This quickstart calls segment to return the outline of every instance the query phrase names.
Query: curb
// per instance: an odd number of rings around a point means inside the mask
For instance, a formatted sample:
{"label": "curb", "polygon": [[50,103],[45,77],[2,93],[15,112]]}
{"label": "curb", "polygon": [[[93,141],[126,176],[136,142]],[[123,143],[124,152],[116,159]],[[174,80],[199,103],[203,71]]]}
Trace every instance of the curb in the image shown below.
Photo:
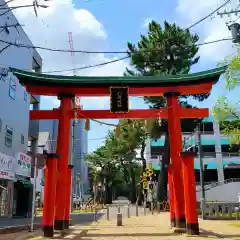
{"label": "curb", "polygon": [[[16,226],[12,226],[3,228],[0,228],[0,235],[15,233],[25,231],[29,231],[30,229],[30,225],[20,225]],[[40,224],[35,224],[34,226],[34,230],[41,229],[42,225]]]}

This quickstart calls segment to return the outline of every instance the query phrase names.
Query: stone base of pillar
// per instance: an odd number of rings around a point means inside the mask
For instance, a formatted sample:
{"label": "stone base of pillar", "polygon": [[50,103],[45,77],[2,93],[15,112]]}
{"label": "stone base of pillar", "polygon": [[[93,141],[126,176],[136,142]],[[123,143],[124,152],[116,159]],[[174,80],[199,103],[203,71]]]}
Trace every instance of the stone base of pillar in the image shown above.
{"label": "stone base of pillar", "polygon": [[64,230],[64,220],[55,220],[54,225],[54,229],[57,230]]}
{"label": "stone base of pillar", "polygon": [[171,218],[170,223],[171,228],[177,227],[176,226],[176,222],[175,218]]}
{"label": "stone base of pillar", "polygon": [[69,229],[70,224],[69,220],[64,220],[64,229]]}
{"label": "stone base of pillar", "polygon": [[197,235],[201,234],[199,232],[199,224],[197,223],[190,223],[192,224],[187,223],[186,228],[186,233],[189,235]]}
{"label": "stone base of pillar", "polygon": [[52,226],[43,226],[43,229],[44,237],[51,238],[55,237],[54,236],[54,227]]}
{"label": "stone base of pillar", "polygon": [[187,218],[183,217],[178,219],[176,217],[175,222],[176,223],[175,227],[173,231],[175,233],[185,233],[186,231],[186,219]]}

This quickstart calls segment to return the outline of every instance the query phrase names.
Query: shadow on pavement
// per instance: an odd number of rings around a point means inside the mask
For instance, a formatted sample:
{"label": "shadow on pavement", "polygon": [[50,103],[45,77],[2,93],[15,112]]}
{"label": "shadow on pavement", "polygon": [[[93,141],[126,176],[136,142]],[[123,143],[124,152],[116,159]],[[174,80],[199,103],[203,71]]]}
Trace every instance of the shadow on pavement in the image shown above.
{"label": "shadow on pavement", "polygon": [[106,213],[97,213],[96,216],[96,220],[95,217],[95,213],[78,213],[80,214],[76,213],[78,214],[72,214],[71,217],[71,224],[72,226],[80,224],[86,225],[91,223],[95,221],[97,221],[102,218],[105,214]]}
{"label": "shadow on pavement", "polygon": [[[92,240],[92,238],[103,237],[101,238],[115,237],[113,238],[122,237],[148,237],[153,236],[151,237],[171,236],[178,235],[180,234],[168,233],[115,233],[117,234],[111,233],[102,234],[100,233],[89,233],[89,231],[95,231],[100,229],[96,229],[92,228],[90,229],[86,229],[80,230],[79,229],[80,233],[75,233],[73,232],[77,230],[74,230],[67,232],[65,236],[67,235],[71,235],[71,240],[83,239],[86,240]],[[59,240],[59,237],[58,238]]]}
{"label": "shadow on pavement", "polygon": [[[28,231],[30,228],[30,219],[22,218],[23,219],[19,218],[15,219],[0,219],[0,235],[3,234],[18,233],[16,232]],[[104,215],[104,213],[97,213],[95,216],[95,213],[78,213],[74,214],[71,214],[71,224],[72,226],[77,225],[87,225],[102,218]],[[41,223],[42,221],[42,217],[37,217],[34,222],[35,229],[41,229],[42,227]]]}
{"label": "shadow on pavement", "polygon": [[[95,231],[100,230],[99,228],[93,229],[95,228],[87,229],[82,229],[82,231],[79,227],[79,229],[73,229],[67,232],[66,231],[66,235],[71,235],[71,239],[74,240],[81,239],[88,240],[92,240],[99,237],[106,238],[113,237],[117,239],[119,237],[162,237],[181,236],[181,234],[173,233],[169,232],[161,233],[104,233],[106,234],[100,233],[91,233],[91,231]],[[209,238],[209,237],[219,239],[225,238],[229,238],[234,239],[234,237],[240,237],[240,235],[225,235],[219,234],[201,229],[201,234],[197,236],[196,235],[192,236],[188,236],[188,237],[192,237]],[[79,233],[75,232],[79,231]]]}
{"label": "shadow on pavement", "polygon": [[201,235],[199,236],[205,237],[203,236],[210,237],[210,236],[215,237],[220,239],[227,238],[232,238],[232,239],[236,238],[240,239],[240,234],[223,234],[215,233],[215,232],[203,229],[200,229],[201,233]]}

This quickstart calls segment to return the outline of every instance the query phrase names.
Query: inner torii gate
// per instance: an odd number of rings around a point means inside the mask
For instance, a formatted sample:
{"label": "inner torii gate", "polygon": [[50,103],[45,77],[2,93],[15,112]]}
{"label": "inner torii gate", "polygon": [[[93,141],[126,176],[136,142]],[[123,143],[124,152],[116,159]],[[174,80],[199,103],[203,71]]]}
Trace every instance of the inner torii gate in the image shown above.
{"label": "inner torii gate", "polygon": [[[160,76],[136,77],[94,77],[72,76],[58,76],[42,74],[24,71],[18,69],[10,68],[10,72],[18,78],[21,84],[25,86],[27,91],[32,94],[50,96],[57,96],[60,101],[60,108],[49,110],[30,110],[30,120],[44,120],[59,119],[57,147],[57,154],[49,154],[47,160],[46,180],[44,192],[44,200],[43,223],[44,235],[49,237],[53,236],[54,229],[61,230],[69,228],[70,220],[70,201],[72,172],[71,170],[73,166],[69,165],[70,126],[71,119],[75,119],[75,114],[77,110],[79,119],[119,119],[123,118],[140,119],[159,118],[168,119],[171,161],[169,169],[170,214],[172,227],[178,230],[184,230],[191,234],[198,234],[199,230],[197,213],[195,181],[193,163],[193,155],[182,153],[182,136],[180,119],[187,118],[203,118],[209,115],[208,109],[199,109],[195,108],[189,109],[181,107],[178,102],[179,96],[184,95],[206,94],[210,92],[213,84],[217,82],[221,74],[225,71],[224,67],[203,72],[191,74],[170,76],[166,77]],[[85,96],[109,96],[113,86],[118,89],[127,88],[128,96],[165,96],[167,99],[168,107],[159,109],[130,110],[126,113],[121,110],[121,113],[114,113],[108,110],[84,110],[73,108],[72,99],[76,96],[84,97]],[[121,97],[122,91],[115,92]]]}

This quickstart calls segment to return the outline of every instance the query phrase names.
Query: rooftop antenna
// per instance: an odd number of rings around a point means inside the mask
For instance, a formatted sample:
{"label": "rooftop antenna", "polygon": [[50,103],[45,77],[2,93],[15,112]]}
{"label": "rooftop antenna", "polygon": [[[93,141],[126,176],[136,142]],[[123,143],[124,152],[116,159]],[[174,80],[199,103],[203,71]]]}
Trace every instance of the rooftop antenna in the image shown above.
{"label": "rooftop antenna", "polygon": [[73,71],[73,75],[76,76],[77,74],[77,72],[75,66],[76,64],[75,63],[74,48],[73,43],[72,32],[68,32],[69,40],[70,51],[72,60]]}

